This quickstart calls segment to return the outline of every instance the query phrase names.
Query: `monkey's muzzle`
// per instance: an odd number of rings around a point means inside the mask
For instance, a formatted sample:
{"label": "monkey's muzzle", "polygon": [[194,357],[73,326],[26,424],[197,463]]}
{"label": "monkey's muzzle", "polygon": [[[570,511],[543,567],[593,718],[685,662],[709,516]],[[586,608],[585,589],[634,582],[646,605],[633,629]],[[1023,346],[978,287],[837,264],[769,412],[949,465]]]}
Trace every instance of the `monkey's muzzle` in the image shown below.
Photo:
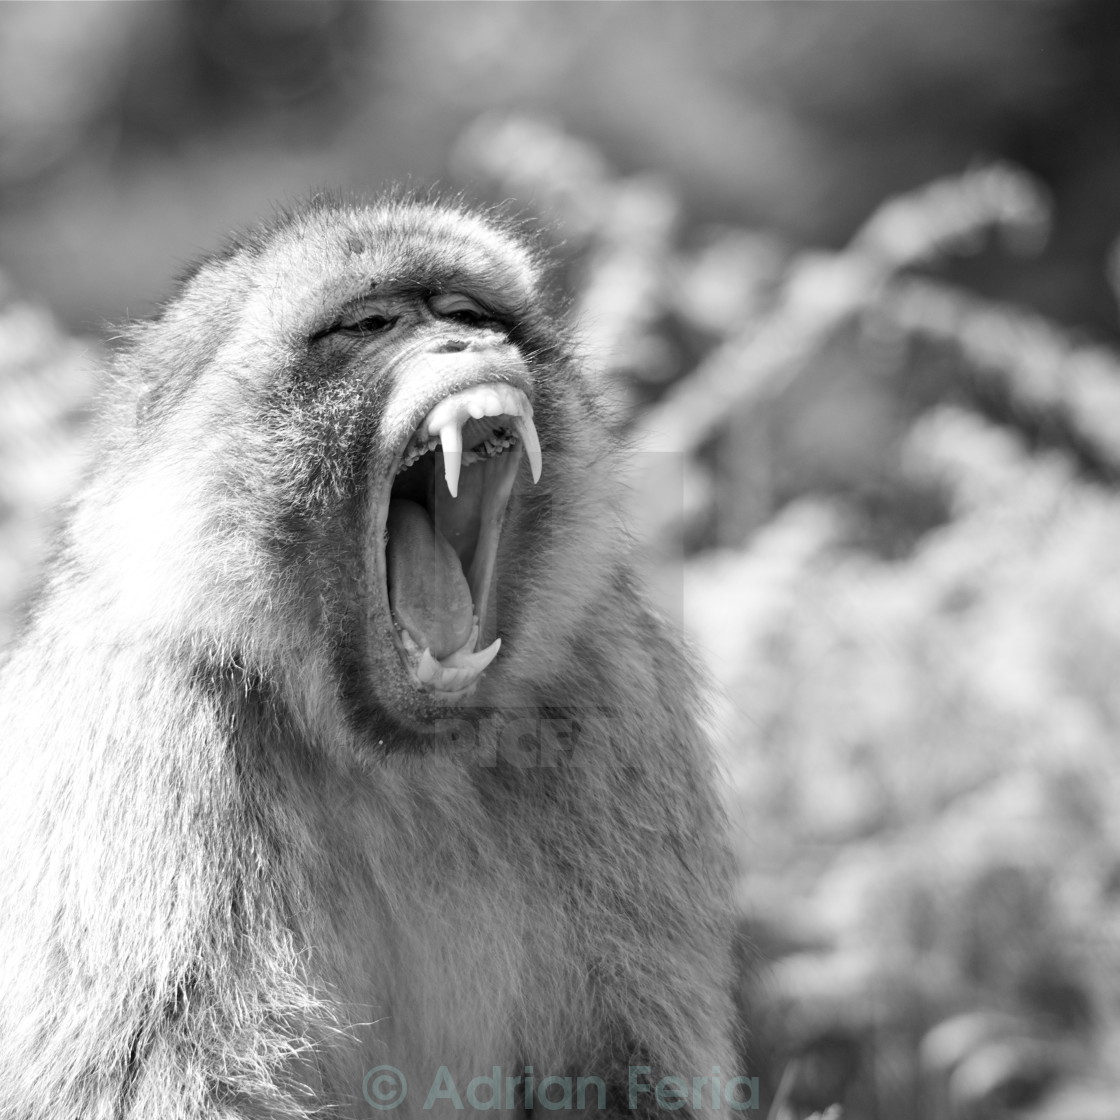
{"label": "monkey's muzzle", "polygon": [[386,531],[387,590],[392,617],[414,685],[437,698],[452,701],[465,697],[500,650],[500,637],[482,650],[476,649],[485,624],[493,584],[501,529],[523,451],[528,458],[534,482],[539,479],[543,460],[529,401],[523,391],[502,381],[474,386],[444,398],[427,413],[406,445],[390,495]]}

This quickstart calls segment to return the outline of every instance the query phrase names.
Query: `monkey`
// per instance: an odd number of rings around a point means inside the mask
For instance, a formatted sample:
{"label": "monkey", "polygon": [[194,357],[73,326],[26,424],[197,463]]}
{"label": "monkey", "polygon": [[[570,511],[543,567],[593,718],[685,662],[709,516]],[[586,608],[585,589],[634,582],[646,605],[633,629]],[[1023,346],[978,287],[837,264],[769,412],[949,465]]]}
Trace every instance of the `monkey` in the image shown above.
{"label": "monkey", "polygon": [[492,211],[399,193],[368,200],[319,195],[260,224],[193,268],[153,318],[129,327],[108,377],[106,437],[27,627],[0,670],[0,1115],[13,1120],[415,1116],[481,1112],[704,1113],[727,1108],[734,1072],[728,843],[703,712],[703,682],[677,634],[647,606],[628,554],[613,439],[539,240]]}

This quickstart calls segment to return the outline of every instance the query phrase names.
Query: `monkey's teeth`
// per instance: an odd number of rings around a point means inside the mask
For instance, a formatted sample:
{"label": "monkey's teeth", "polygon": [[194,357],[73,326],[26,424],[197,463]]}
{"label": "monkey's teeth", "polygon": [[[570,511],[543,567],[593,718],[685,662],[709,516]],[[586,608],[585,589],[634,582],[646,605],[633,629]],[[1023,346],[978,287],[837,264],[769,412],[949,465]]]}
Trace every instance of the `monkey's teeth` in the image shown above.
{"label": "monkey's teeth", "polygon": [[446,484],[452,497],[456,497],[463,456],[461,428],[458,423],[453,421],[445,424],[439,431],[439,437],[443,452]]}
{"label": "monkey's teeth", "polygon": [[427,647],[422,653],[420,661],[416,668],[416,674],[422,684],[432,684],[442,669],[439,663],[432,655]]}
{"label": "monkey's teeth", "polygon": [[[452,497],[457,496],[458,482],[463,461],[462,428],[470,419],[509,417],[527,453],[534,483],[539,480],[542,469],[542,455],[538,436],[532,420],[533,408],[523,391],[505,383],[491,383],[472,387],[449,396],[433,407],[418,428],[405,458],[411,466],[411,447],[419,449],[418,458],[426,448],[432,446],[433,433],[437,433],[444,452],[446,481]],[[496,442],[493,436],[484,446]]]}
{"label": "monkey's teeth", "polygon": [[471,653],[465,652],[467,645],[449,655],[440,663],[446,668],[461,669],[468,669],[476,673],[481,673],[493,660],[499,651],[501,644],[501,639],[497,638],[491,645],[482,650]]}
{"label": "monkey's teeth", "polygon": [[464,652],[469,644],[447,656],[442,662],[434,658],[428,648],[424,650],[415,669],[417,678],[422,685],[433,691],[452,693],[460,692],[476,681],[498,653],[501,643],[500,637],[485,649],[472,653]]}
{"label": "monkey's teeth", "polygon": [[439,444],[437,439],[420,440],[415,438],[410,442],[397,473],[402,473]]}
{"label": "monkey's teeth", "polygon": [[533,421],[531,406],[527,415],[517,415],[513,417],[516,430],[522,441],[529,459],[534,485],[538,482],[542,472],[543,462],[541,449]]}
{"label": "monkey's teeth", "polygon": [[516,443],[516,437],[505,429],[488,438],[480,445],[473,450],[463,451],[463,464],[468,466],[478,462],[482,462],[501,454]]}

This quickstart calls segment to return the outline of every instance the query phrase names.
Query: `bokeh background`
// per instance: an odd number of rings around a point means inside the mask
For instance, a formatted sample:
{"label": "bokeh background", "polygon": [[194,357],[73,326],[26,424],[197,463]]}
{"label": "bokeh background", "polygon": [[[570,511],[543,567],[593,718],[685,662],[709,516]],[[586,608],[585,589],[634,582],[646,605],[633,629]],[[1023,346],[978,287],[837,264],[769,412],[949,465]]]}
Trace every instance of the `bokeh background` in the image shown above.
{"label": "bokeh background", "polygon": [[1120,5],[1111,0],[1022,3],[415,3],[64,0],[0,4],[0,649],[17,628],[59,516],[90,454],[95,385],[118,324],[150,313],[186,264],[234,229],[315,189],[437,184],[547,221],[596,375],[632,448],[634,522],[657,595],[712,666],[739,870],[745,1056],[773,1120],[795,1120],[837,1103],[853,1118],[1120,1118],[1120,359],[1117,355],[1120,211]]}

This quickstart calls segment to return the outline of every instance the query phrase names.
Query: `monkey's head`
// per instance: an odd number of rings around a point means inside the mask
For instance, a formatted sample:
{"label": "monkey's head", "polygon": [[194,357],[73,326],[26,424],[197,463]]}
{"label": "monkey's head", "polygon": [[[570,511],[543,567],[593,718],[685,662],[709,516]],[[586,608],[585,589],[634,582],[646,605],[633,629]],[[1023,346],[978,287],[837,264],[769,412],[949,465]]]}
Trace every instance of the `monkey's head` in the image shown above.
{"label": "monkey's head", "polygon": [[179,635],[193,655],[254,665],[319,706],[325,683],[357,733],[382,738],[396,728],[429,729],[467,704],[497,705],[514,683],[534,679],[579,625],[581,615],[612,535],[602,530],[604,486],[594,475],[605,442],[590,394],[570,359],[560,318],[543,292],[534,254],[499,224],[458,208],[398,200],[367,207],[318,201],[245,237],[196,269],[156,321],[143,325],[121,363],[138,386],[135,429],[102,486],[118,518],[103,519],[99,539],[114,549],[118,601],[131,604],[132,625]]}

